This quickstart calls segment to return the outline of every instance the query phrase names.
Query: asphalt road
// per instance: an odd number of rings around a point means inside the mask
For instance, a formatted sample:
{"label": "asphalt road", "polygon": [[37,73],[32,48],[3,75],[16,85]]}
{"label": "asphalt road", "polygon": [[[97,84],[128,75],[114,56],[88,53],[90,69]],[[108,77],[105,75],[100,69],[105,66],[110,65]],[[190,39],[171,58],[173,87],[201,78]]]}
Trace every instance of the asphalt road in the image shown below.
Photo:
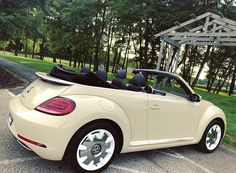
{"label": "asphalt road", "polygon": [[[236,172],[236,152],[225,147],[226,146],[220,146],[213,154],[203,154],[188,145],[184,147],[172,148],[166,149],[124,154],[119,155],[108,169],[103,172],[106,173],[164,173],[168,172],[173,173],[185,172],[190,173],[194,172],[199,173],[211,173],[213,172],[224,173]],[[4,173],[8,172],[13,173],[29,173],[33,172],[35,173],[68,172],[73,172],[70,167],[67,167],[65,163],[45,160],[40,158],[33,153],[25,149],[19,145],[9,131],[6,123],[8,112],[8,102],[12,97],[7,90],[0,90],[0,161],[0,172]]]}

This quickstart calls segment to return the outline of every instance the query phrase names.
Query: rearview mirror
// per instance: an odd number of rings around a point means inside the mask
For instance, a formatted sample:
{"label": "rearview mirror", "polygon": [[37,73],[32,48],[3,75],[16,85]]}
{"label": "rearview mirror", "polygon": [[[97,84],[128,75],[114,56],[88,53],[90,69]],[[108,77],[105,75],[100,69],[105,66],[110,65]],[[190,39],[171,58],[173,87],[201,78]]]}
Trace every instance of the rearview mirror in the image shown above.
{"label": "rearview mirror", "polygon": [[194,102],[200,102],[202,98],[201,96],[195,93],[191,95],[191,101]]}

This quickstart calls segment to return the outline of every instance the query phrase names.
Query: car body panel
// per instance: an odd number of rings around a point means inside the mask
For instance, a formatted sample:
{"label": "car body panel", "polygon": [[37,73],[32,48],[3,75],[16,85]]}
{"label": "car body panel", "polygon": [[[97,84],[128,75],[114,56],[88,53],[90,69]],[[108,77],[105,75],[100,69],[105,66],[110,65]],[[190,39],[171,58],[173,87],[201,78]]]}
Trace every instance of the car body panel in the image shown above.
{"label": "car body panel", "polygon": [[[214,118],[221,118],[226,126],[225,116],[222,110],[210,103],[203,100],[199,102],[193,102],[184,98],[169,94],[165,96],[158,96],[149,94],[142,92],[104,88],[71,83],[69,84],[60,79],[54,78],[50,82],[50,76],[45,74],[41,74],[38,79],[28,86],[21,94],[10,101],[9,108],[13,118],[13,124],[8,126],[14,136],[42,158],[53,160],[61,160],[70,141],[75,133],[81,129],[85,125],[93,121],[100,120],[109,120],[114,122],[120,127],[123,137],[122,153],[176,146],[194,144],[199,142],[206,127]],[[40,112],[34,109],[39,105],[47,100],[56,96],[65,97],[73,100],[76,104],[75,110],[69,114],[64,116],[55,116]],[[19,138],[16,134],[19,134],[46,145],[48,148],[42,148],[28,143]]]}
{"label": "car body panel", "polygon": [[196,102],[192,102],[184,98],[180,97],[170,94],[164,95],[166,96],[149,94],[148,97],[148,122],[149,139],[155,140],[162,139],[176,139],[191,138],[195,137],[196,133],[196,129],[197,129],[200,118],[199,111],[199,104],[201,103]]}
{"label": "car body panel", "polygon": [[35,109],[35,107],[49,99],[54,97],[57,96],[70,87],[71,86],[63,85],[59,85],[55,83],[45,82],[40,79],[38,79],[36,80],[28,86],[27,87],[21,94],[20,98],[25,107],[31,110]]}
{"label": "car body panel", "polygon": [[125,114],[125,115],[129,121],[130,125],[130,130],[132,135],[130,140],[134,141],[143,139],[147,139],[147,133],[145,129],[147,128],[147,94],[141,92],[137,92],[135,93],[131,91],[121,90],[109,89],[105,88],[95,87],[80,85],[74,85],[69,89],[62,93],[61,96],[72,94],[70,95],[76,95],[76,93],[80,93],[78,94],[81,95],[89,93],[90,96],[101,97],[99,98],[104,98],[116,104]]}

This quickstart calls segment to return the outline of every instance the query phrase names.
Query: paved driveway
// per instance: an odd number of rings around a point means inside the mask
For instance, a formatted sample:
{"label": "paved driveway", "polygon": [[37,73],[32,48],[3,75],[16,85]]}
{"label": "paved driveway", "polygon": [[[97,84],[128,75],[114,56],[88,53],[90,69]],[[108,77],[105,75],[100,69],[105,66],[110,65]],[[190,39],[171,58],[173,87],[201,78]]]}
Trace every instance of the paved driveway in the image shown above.
{"label": "paved driveway", "polygon": [[[159,173],[165,172],[176,173],[185,172],[190,173],[194,172],[199,173],[211,173],[213,172],[224,173],[236,172],[236,152],[228,149],[224,146],[220,146],[217,151],[211,154],[204,154],[197,151],[192,147],[187,146],[185,147],[172,148],[166,149],[125,154],[119,155],[108,169],[103,172],[108,173]],[[8,130],[6,122],[8,111],[8,102],[12,97],[7,90],[0,90],[0,154],[0,172],[3,173],[8,172],[12,173],[21,172],[33,173],[69,172],[73,171],[62,162],[48,161],[40,158],[33,153],[20,146]]]}

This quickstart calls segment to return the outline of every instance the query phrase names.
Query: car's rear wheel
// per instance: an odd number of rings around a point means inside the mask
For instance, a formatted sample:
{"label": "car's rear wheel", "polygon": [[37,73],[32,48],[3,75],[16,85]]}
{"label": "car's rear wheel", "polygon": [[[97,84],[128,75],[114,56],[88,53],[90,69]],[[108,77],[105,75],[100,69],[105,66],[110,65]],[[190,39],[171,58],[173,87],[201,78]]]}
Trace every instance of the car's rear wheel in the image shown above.
{"label": "car's rear wheel", "polygon": [[109,124],[101,122],[90,125],[80,131],[72,140],[69,147],[66,157],[68,162],[79,172],[99,172],[103,170],[109,166],[114,157],[118,152],[119,139],[118,134],[115,128]]}
{"label": "car's rear wheel", "polygon": [[201,140],[198,144],[197,147],[203,152],[210,153],[214,151],[219,145],[223,135],[223,129],[222,125],[219,121],[215,120],[213,120],[207,127],[203,135]]}

